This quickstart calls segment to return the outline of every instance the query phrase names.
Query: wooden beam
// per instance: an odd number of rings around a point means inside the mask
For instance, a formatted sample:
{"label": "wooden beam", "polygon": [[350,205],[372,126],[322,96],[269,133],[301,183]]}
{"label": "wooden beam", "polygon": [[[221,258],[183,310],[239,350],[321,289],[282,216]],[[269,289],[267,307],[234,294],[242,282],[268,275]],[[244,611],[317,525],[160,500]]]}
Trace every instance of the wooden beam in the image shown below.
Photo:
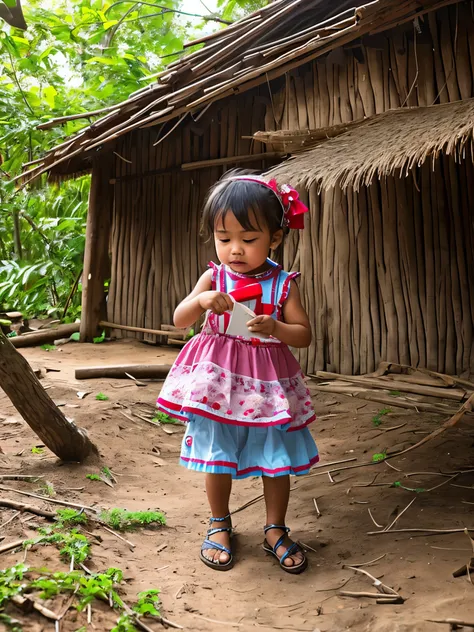
{"label": "wooden beam", "polygon": [[104,328],[111,329],[115,329],[133,332],[145,333],[153,335],[170,337],[170,335],[175,336],[179,335],[180,332],[165,330],[158,330],[154,329],[131,326],[123,325],[118,324],[107,321],[100,321],[99,326]]}
{"label": "wooden beam", "polygon": [[86,231],[86,240],[82,286],[82,311],[80,333],[81,342],[92,342],[93,338],[99,334],[99,323],[106,314],[106,308],[104,288],[104,282],[110,270],[109,249],[109,243],[114,195],[114,188],[109,182],[113,173],[113,154],[106,154],[94,160],[92,171],[92,177]]}
{"label": "wooden beam", "polygon": [[210,167],[221,166],[233,164],[258,161],[270,159],[279,159],[284,158],[287,154],[280,152],[267,152],[265,153],[253,154],[233,156],[229,156],[224,158],[219,158],[185,163],[181,165],[181,169],[185,171]]}
{"label": "wooden beam", "polygon": [[61,325],[55,328],[27,333],[11,338],[10,341],[15,348],[20,348],[41,345],[47,343],[51,343],[62,338],[69,338],[72,334],[80,331],[80,323],[73,323],[71,324]]}

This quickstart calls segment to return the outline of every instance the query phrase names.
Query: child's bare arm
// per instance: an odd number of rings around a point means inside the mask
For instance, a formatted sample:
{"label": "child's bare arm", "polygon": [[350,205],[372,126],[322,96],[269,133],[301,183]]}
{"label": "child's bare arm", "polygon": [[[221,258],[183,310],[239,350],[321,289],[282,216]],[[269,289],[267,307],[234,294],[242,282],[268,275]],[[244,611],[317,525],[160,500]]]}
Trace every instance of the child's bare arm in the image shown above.
{"label": "child's bare arm", "polygon": [[289,294],[283,306],[283,314],[284,322],[278,321],[269,316],[258,316],[247,324],[251,332],[256,332],[273,336],[288,345],[297,348],[301,348],[308,347],[311,343],[312,335],[308,317],[301,303],[299,290],[295,282],[291,281]]}
{"label": "child's bare arm", "polygon": [[208,270],[201,276],[192,292],[179,304],[174,313],[174,323],[176,327],[187,327],[196,322],[205,311],[210,310],[214,313],[221,314],[230,309],[231,310],[233,305],[232,301],[227,294],[219,292],[211,291],[212,283],[212,271]]}

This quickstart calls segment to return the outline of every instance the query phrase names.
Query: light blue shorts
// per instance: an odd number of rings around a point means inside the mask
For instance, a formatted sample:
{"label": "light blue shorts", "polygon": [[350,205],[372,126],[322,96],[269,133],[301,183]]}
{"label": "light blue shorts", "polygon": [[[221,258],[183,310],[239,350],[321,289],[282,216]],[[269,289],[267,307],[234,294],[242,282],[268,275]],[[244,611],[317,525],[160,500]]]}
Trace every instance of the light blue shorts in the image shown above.
{"label": "light blue shorts", "polygon": [[230,425],[214,421],[201,416],[194,415],[190,419],[182,444],[180,463],[186,468],[200,472],[220,474],[231,474],[234,480],[254,476],[263,476],[274,477],[286,475],[303,475],[308,473],[310,469],[319,459],[317,447],[307,427],[293,432],[286,432],[287,426],[254,427]]}

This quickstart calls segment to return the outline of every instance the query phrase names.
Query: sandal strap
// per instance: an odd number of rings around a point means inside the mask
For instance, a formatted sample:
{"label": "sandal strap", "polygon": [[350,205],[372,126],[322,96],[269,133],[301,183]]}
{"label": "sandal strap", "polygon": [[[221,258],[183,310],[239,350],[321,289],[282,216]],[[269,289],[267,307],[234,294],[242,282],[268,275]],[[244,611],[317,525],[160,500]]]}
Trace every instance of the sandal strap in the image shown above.
{"label": "sandal strap", "polygon": [[282,530],[287,534],[290,533],[290,528],[285,525],[284,525],[270,524],[272,525],[268,525],[264,526],[264,534],[267,534],[267,532],[273,529],[277,529]]}
{"label": "sandal strap", "polygon": [[283,554],[279,560],[280,565],[283,565],[285,560],[292,555],[297,552],[301,550],[300,546],[295,542],[293,542],[287,549],[284,554]]}
{"label": "sandal strap", "polygon": [[231,534],[232,534],[233,530],[232,527],[221,527],[223,528],[219,528],[209,529],[207,532],[207,536],[208,538],[218,533],[223,532],[227,532]]}
{"label": "sandal strap", "polygon": [[225,516],[220,518],[212,517],[210,518],[210,522],[223,522],[229,519],[230,519],[231,515],[230,513]]}
{"label": "sandal strap", "polygon": [[201,551],[212,549],[214,549],[227,553],[232,558],[232,554],[231,550],[227,547],[219,543],[206,539],[203,543],[201,547]]}

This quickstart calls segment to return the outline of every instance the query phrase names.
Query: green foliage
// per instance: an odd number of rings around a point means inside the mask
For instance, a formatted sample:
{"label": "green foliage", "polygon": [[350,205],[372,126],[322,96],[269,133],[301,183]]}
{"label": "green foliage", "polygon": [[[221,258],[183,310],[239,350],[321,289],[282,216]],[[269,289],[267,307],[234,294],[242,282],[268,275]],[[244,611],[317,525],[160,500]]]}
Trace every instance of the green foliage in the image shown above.
{"label": "green foliage", "polygon": [[95,399],[99,401],[108,401],[109,399],[109,397],[101,392],[96,395]]}
{"label": "green foliage", "polygon": [[104,330],[101,335],[101,336],[93,338],[93,343],[95,344],[99,344],[105,341],[105,330]]}
{"label": "green foliage", "polygon": [[56,520],[59,527],[70,527],[79,525],[83,524],[87,524],[88,520],[87,515],[82,511],[78,511],[69,507],[64,509],[60,509],[56,511],[57,516]]}
{"label": "green foliage", "polygon": [[97,474],[88,474],[87,473],[86,478],[93,481],[102,481],[101,476]]}
{"label": "green foliage", "polygon": [[397,488],[400,488],[411,492],[422,493],[426,491],[424,488],[411,488],[404,486],[401,482],[397,481],[390,486]]}
{"label": "green foliage", "polygon": [[385,453],[375,453],[372,457],[372,462],[375,463],[381,462],[385,460],[387,458],[387,454]]}
{"label": "green foliage", "polygon": [[383,417],[388,414],[392,412],[391,409],[387,408],[382,408],[372,419],[372,423],[377,427],[381,425],[383,421]]}
{"label": "green foliage", "polygon": [[133,609],[136,612],[141,615],[147,615],[160,616],[160,613],[157,609],[159,602],[159,598],[160,590],[151,589],[149,590],[140,592],[137,596],[138,600]]}
{"label": "green foliage", "polygon": [[88,558],[90,551],[90,544],[85,535],[79,533],[74,529],[69,532],[61,532],[55,529],[59,527],[49,527],[44,529],[39,529],[41,536],[25,541],[24,546],[29,546],[54,544],[60,547],[60,555],[68,560],[72,560],[78,563],[84,562]]}
{"label": "green foliage", "polygon": [[133,623],[133,618],[127,614],[123,614],[117,621],[117,625],[112,628],[111,632],[137,632],[137,627]]}
{"label": "green foliage", "polygon": [[58,348],[54,345],[48,344],[44,344],[39,347],[43,350],[48,351],[52,351],[57,349]]}
{"label": "green foliage", "polygon": [[45,481],[42,486],[42,491],[44,495],[53,498],[57,495],[56,494],[54,487],[52,483],[48,481]]}
{"label": "green foliage", "polygon": [[24,564],[20,564],[0,571],[0,609],[4,607],[7,602],[14,596],[22,592],[22,584],[27,568]]}
{"label": "green foliage", "polygon": [[101,520],[110,527],[118,531],[131,530],[142,527],[153,525],[161,526],[166,524],[166,520],[164,514],[160,512],[148,511],[143,511],[133,512],[118,508],[114,508],[110,510],[104,510],[100,515]]}
{"label": "green foliage", "polygon": [[37,455],[43,454],[43,448],[35,446],[34,445],[31,449],[31,453],[34,454],[39,454]]}
{"label": "green foliage", "polygon": [[389,390],[389,395],[395,397],[399,397],[401,394],[401,392],[397,390],[391,390],[390,392]]}
{"label": "green foliage", "polygon": [[167,424],[176,424],[181,423],[176,419],[171,417],[167,414],[161,411],[157,411],[152,421],[156,423]]}

